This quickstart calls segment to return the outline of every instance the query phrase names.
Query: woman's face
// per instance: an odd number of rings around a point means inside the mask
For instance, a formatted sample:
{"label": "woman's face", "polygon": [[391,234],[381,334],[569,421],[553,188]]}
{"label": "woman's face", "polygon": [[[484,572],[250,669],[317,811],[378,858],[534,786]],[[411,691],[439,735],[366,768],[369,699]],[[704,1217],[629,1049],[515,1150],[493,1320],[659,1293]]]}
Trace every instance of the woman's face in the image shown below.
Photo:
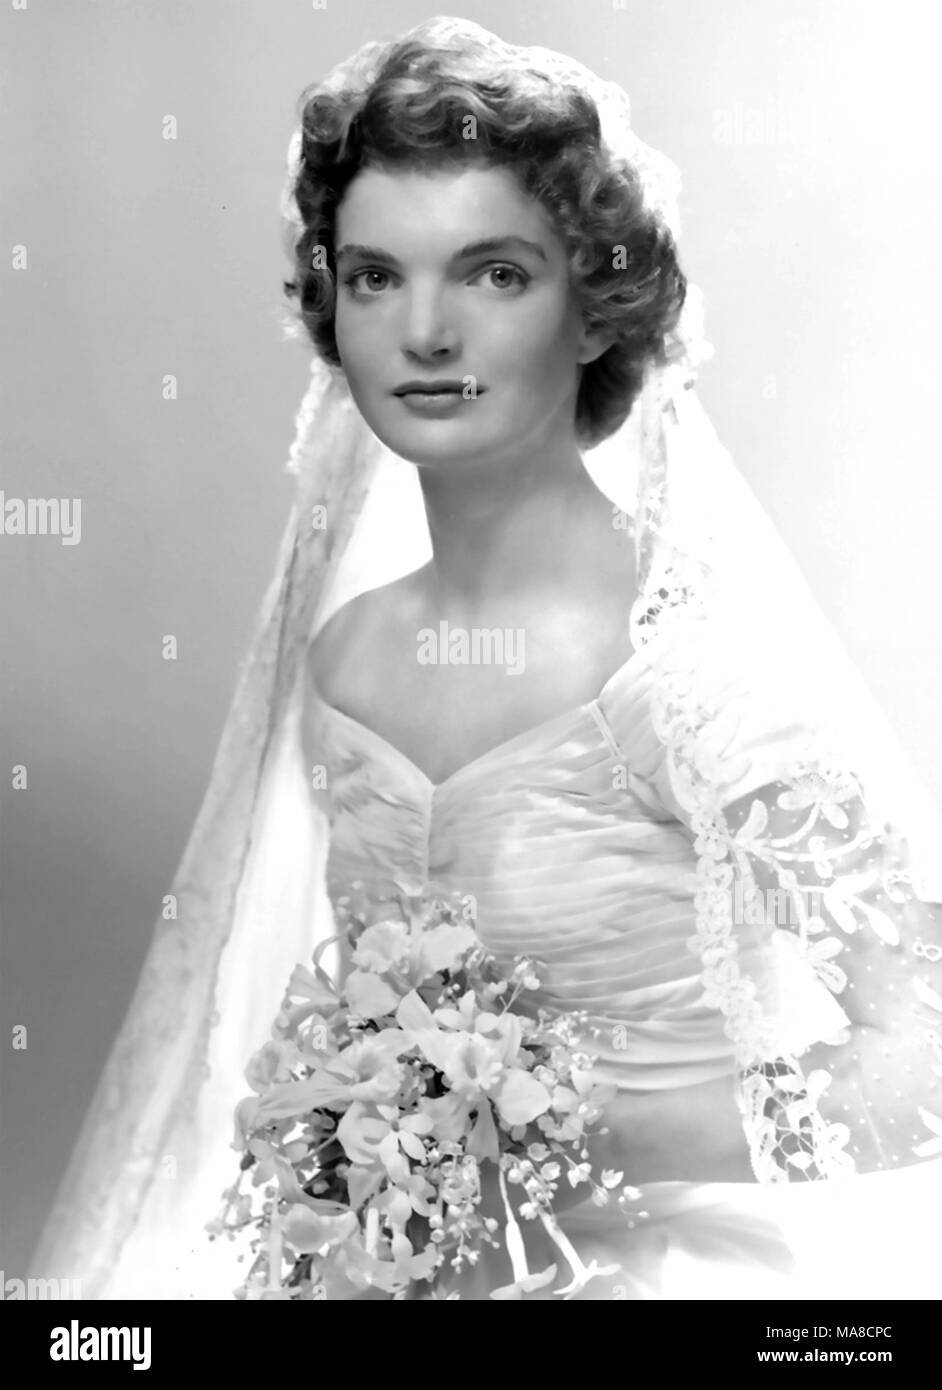
{"label": "woman's face", "polygon": [[[336,219],[337,275],[336,339],[342,364],[355,402],[376,435],[397,454],[417,464],[431,466],[476,459],[514,458],[551,440],[555,450],[573,438],[579,363],[593,360],[607,346],[587,336],[569,282],[564,246],[544,208],[522,191],[511,173],[504,168],[472,166],[424,173],[365,169],[350,183]],[[396,391],[412,382],[458,382],[464,389],[426,404]]]}

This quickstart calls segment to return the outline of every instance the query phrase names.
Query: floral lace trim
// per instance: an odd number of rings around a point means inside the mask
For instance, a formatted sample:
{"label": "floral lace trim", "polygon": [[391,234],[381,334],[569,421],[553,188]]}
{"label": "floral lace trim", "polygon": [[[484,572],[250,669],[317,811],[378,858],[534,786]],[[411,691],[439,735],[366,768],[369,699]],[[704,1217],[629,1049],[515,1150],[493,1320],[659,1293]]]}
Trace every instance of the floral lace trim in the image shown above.
{"label": "floral lace trim", "polygon": [[[636,606],[632,619],[641,641],[658,638],[652,712],[654,729],[665,746],[674,794],[689,814],[698,859],[697,926],[690,948],[701,957],[705,1004],[720,1010],[740,1068],[739,1103],[755,1175],[762,1182],[844,1177],[856,1171],[848,1124],[826,1119],[820,1104],[834,1078],[825,1066],[806,1073],[796,1051],[782,1045],[782,1020],[762,1005],[758,984],[741,962],[731,889],[738,880],[741,906],[755,914],[749,921],[768,923],[754,868],[759,865],[794,904],[798,924],[789,932],[768,931],[791,945],[796,958],[834,996],[848,989],[848,976],[837,960],[848,941],[855,946],[867,937],[893,947],[901,944],[895,905],[909,904],[926,911],[913,894],[904,850],[868,823],[860,785],[825,736],[809,737],[806,755],[796,760],[794,774],[777,787],[774,824],[762,789],[752,795],[749,813],[735,830],[715,787],[720,768],[707,735],[722,712],[703,679],[707,581],[702,567],[675,554]],[[942,997],[912,969],[914,955],[928,963],[942,959],[942,946],[917,939],[907,957],[907,986],[923,1013],[913,1020],[931,1054],[933,1073],[942,1076]],[[922,1105],[917,1110],[928,1138],[912,1151],[919,1158],[942,1151],[942,1118]],[[874,845],[881,850],[881,865],[852,871]],[[852,1039],[846,1027],[820,1040],[835,1047]],[[809,881],[819,889],[814,910],[808,911],[805,894]],[[784,834],[772,834],[788,819]]]}

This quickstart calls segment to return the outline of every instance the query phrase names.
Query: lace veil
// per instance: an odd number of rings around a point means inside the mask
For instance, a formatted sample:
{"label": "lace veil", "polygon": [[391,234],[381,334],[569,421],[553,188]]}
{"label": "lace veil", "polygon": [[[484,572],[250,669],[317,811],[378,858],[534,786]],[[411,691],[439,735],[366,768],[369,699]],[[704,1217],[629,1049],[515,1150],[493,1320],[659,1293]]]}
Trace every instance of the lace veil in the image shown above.
{"label": "lace veil", "polygon": [[[703,335],[699,296],[691,286],[679,327],[648,366],[642,392],[622,429],[583,458],[635,539],[638,597],[627,617],[633,646],[652,643],[652,721],[665,752],[656,790],[693,837],[699,864],[693,951],[700,957],[706,1001],[722,1012],[739,1065],[739,1101],[756,1177],[763,1182],[824,1178],[913,1163],[942,1150],[942,819],[767,516],[719,442],[695,392],[696,368],[712,352]],[[288,463],[296,484],[295,500],[214,761],[208,788],[134,993],[34,1257],[35,1274],[82,1278],[84,1296],[228,1296],[198,1236],[233,1176],[232,1112],[247,1089],[242,1068],[267,1035],[291,970],[334,930],[323,877],[330,831],[324,759],[301,740],[305,653],[312,634],[348,597],[417,568],[432,553],[415,472],[371,434],[338,371],[315,355]],[[627,95],[570,59],[541,48],[518,49],[464,20],[436,19],[412,31],[428,43],[483,44],[555,82],[580,84],[597,102],[605,143],[639,170],[648,204],[678,234],[678,170],[633,133]],[[372,42],[327,75],[325,88],[370,81],[390,45]],[[301,143],[295,132],[282,208],[289,223],[300,220],[290,195]]]}

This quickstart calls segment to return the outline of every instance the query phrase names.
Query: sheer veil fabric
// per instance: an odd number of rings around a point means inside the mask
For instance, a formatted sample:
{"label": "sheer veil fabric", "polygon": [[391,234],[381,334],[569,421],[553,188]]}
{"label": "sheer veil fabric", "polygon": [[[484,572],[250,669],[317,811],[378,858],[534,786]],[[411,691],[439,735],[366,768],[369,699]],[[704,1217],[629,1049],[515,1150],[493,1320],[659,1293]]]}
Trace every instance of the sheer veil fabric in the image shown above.
{"label": "sheer veil fabric", "polygon": [[[621,430],[585,455],[585,466],[613,502],[613,523],[634,530],[638,597],[626,617],[634,647],[653,643],[652,716],[663,751],[663,795],[693,838],[698,858],[697,928],[690,947],[701,959],[705,999],[722,1014],[737,1056],[739,1106],[757,1184],[814,1187],[814,1212],[839,1183],[850,1193],[870,1174],[887,1193],[891,1169],[920,1170],[906,1219],[942,1196],[937,1156],[942,1141],[942,819],[766,514],[718,440],[695,391],[698,366],[710,355],[693,286],[679,328],[647,368],[642,393]],[[229,1298],[243,1272],[227,1242],[211,1246],[201,1228],[214,1217],[239,1162],[231,1144],[235,1104],[249,1091],[242,1069],[266,1038],[292,969],[334,932],[323,872],[330,833],[324,758],[303,755],[300,736],[305,652],[313,634],[347,599],[425,564],[431,551],[415,470],[374,437],[352,400],[342,374],[314,356],[288,465],[296,484],[295,500],[217,751],[204,801],[171,887],[175,915],[158,919],[145,963],[32,1262],[36,1276],[81,1278],[84,1298]],[[606,144],[638,168],[650,207],[676,231],[677,170],[631,131],[628,97],[572,60],[540,48],[517,49],[465,20],[440,19],[420,28],[427,41],[487,45],[559,82],[576,82],[595,98]],[[387,46],[371,42],[327,77],[324,85],[371,79]],[[762,736],[773,715],[794,737],[773,742]],[[773,888],[795,906],[783,926]],[[289,176],[300,154],[297,132],[289,149]],[[813,1219],[794,1239],[812,1241]],[[286,191],[282,211],[298,220]]]}

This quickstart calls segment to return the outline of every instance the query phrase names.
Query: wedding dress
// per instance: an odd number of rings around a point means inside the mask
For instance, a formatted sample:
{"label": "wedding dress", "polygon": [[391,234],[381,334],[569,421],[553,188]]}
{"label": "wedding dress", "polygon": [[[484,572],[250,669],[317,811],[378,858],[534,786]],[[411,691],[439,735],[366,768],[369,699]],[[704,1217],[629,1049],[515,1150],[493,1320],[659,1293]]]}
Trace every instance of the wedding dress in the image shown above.
{"label": "wedding dress", "polygon": [[[508,971],[519,953],[540,959],[541,986],[525,1007],[589,1011],[599,1076],[618,1085],[620,1099],[637,1099],[623,1133],[625,1180],[638,1187],[631,1221],[586,1199],[561,1214],[561,1225],[582,1257],[618,1269],[587,1287],[580,1299],[932,1297],[942,1295],[942,1279],[927,1225],[941,1237],[940,1163],[859,1185],[855,1211],[816,1200],[810,1183],[799,1190],[762,1187],[754,1181],[708,1182],[689,1180],[638,1182],[628,1155],[641,1148],[648,1172],[705,1172],[714,1156],[704,1138],[725,1113],[724,1137],[738,1134],[742,1174],[749,1177],[748,1150],[734,1105],[735,1052],[716,1010],[708,1007],[689,943],[696,927],[697,860],[688,816],[671,791],[662,746],[651,725],[651,648],[642,645],[607,681],[594,699],[510,738],[436,783],[384,737],[325,701],[309,677],[303,722],[310,766],[316,750],[327,748],[332,824],[326,883],[335,904],[355,887],[358,915],[368,921],[396,915],[397,898],[407,889],[474,895],[479,937]],[[729,797],[792,765],[802,732],[768,711],[760,728],[741,697],[728,703],[750,757],[726,790]],[[441,1281],[464,1298],[487,1298],[488,1290],[513,1281],[508,1257],[488,1252],[472,1273]],[[538,1270],[558,1255],[536,1221],[524,1227]],[[866,1136],[853,1147],[866,1151],[871,1119],[861,1108],[853,1119]],[[548,1288],[529,1297],[552,1298]]]}
{"label": "wedding dress", "polygon": [[[325,703],[306,673],[309,641],[348,598],[419,568],[431,551],[415,470],[382,446],[357,411],[343,377],[315,356],[289,462],[297,495],[199,814],[137,985],[32,1261],[32,1275],[81,1280],[84,1298],[229,1299],[248,1271],[246,1248],[205,1234],[239,1165],[230,1141],[248,1057],[266,1041],[292,969],[335,932],[333,905],[360,883],[379,909],[396,881],[424,889],[435,883],[475,895],[480,935],[503,960],[523,951],[543,961],[546,1006],[587,1008],[598,1026],[599,1070],[620,1088],[624,1182],[637,1188],[635,1223],[587,1200],[564,1209],[560,1222],[583,1258],[618,1264],[619,1274],[588,1284],[582,1298],[938,1297],[942,1225],[942,821],[768,519],[716,437],[693,388],[705,347],[692,286],[678,331],[648,365],[642,392],[623,427],[584,461],[635,540],[637,598],[626,618],[633,653],[591,700],[501,744],[436,785],[381,736]],[[677,171],[631,132],[625,94],[559,54],[513,49],[464,20],[435,20],[422,27],[423,42],[456,34],[592,92],[609,145],[638,169],[650,206],[674,226]],[[488,1256],[458,1292],[475,1299],[508,1277]],[[369,45],[346,66],[367,84],[385,46]],[[724,1151],[708,1152],[694,1120],[706,1104]],[[333,946],[323,960],[336,974],[341,965]],[[794,916],[769,908],[776,891]]]}
{"label": "wedding dress", "polygon": [[[325,879],[332,904],[355,890],[360,909],[387,916],[403,889],[472,893],[482,942],[507,966],[518,952],[539,958],[543,983],[527,1006],[588,1010],[596,1027],[600,1075],[633,1097],[658,1103],[637,1110],[648,1164],[654,1149],[665,1170],[696,1172],[711,1157],[697,1142],[697,1125],[721,1109],[734,1116],[735,1053],[717,1009],[705,1006],[700,971],[688,944],[696,927],[697,858],[687,814],[671,790],[663,749],[651,721],[652,651],[648,643],[634,652],[591,700],[509,739],[435,783],[384,737],[326,702],[305,672],[291,757],[308,767],[327,749],[331,829]],[[635,1181],[628,1162],[623,1179],[638,1188],[633,1222],[586,1199],[562,1212],[561,1226],[582,1256],[619,1270],[590,1284],[579,1299],[937,1297],[942,1291],[939,1268],[941,1163],[936,1161],[858,1180],[853,1204],[836,1200],[832,1184],[771,1187],[752,1181]],[[136,1238],[128,1242],[103,1297],[230,1297],[247,1266],[236,1263],[237,1245],[210,1243],[202,1231],[233,1168],[230,1115],[221,1107],[205,1131],[198,1177],[184,1203],[174,1183],[157,1183]],[[252,1037],[251,1014],[286,983],[255,943],[253,988],[247,988],[247,959],[222,977],[216,1057]],[[729,794],[791,766],[801,731],[768,717],[760,726],[741,698],[736,714],[747,732],[749,756]],[[444,1279],[442,1286],[472,1300],[511,1280],[506,1255],[488,1252],[473,1273]],[[524,1231],[534,1271],[559,1256],[535,1222]],[[687,1126],[670,1099],[681,1092],[690,1117]],[[869,1134],[871,1119],[862,1109],[855,1122]],[[749,1166],[746,1139],[738,1125],[744,1169]],[[306,956],[311,940],[295,943],[298,960]],[[626,1151],[638,1144],[629,1130]],[[549,1288],[529,1297],[552,1298]]]}

